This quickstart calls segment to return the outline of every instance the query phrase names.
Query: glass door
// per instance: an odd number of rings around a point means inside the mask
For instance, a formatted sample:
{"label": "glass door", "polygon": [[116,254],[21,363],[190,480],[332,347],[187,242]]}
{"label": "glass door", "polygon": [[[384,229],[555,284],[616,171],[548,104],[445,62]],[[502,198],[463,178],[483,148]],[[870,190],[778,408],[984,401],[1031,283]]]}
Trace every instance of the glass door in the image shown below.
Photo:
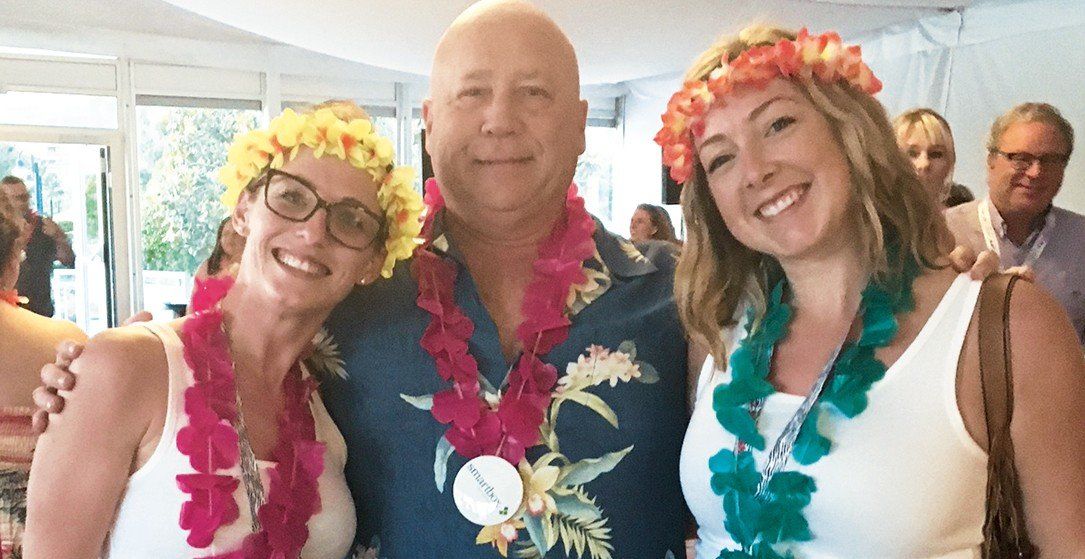
{"label": "glass door", "polygon": [[228,211],[219,200],[223,189],[217,178],[218,171],[226,162],[227,151],[235,135],[254,129],[260,122],[261,111],[226,107],[215,108],[188,106],[136,105],[138,148],[138,194],[140,217],[139,235],[142,248],[141,285],[141,308],[151,312],[156,320],[166,320],[184,314],[192,289],[195,273],[214,249],[218,228]]}
{"label": "glass door", "polygon": [[[53,317],[74,322],[91,335],[116,324],[115,283],[115,265],[109,208],[112,202],[109,197],[109,147],[105,145],[66,143],[0,141],[0,176],[16,176],[24,182],[28,191],[31,220],[39,231],[38,240],[45,249],[28,252],[28,259],[39,259],[43,262],[24,261],[23,268],[45,271],[30,278],[40,297],[51,297]],[[65,243],[70,247],[74,260],[67,253]]]}

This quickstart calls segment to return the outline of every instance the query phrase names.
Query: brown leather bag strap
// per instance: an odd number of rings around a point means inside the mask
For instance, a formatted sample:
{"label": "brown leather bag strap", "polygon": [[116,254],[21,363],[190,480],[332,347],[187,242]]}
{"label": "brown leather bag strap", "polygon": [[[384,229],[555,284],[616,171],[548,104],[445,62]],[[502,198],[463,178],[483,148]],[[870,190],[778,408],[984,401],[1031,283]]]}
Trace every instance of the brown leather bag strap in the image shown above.
{"label": "brown leather bag strap", "polygon": [[1010,432],[1013,410],[1013,385],[1009,317],[1010,301],[1013,287],[1019,277],[1015,275],[1001,274],[989,277],[984,283],[979,294],[978,331],[980,382],[983,396],[988,445],[987,512],[983,530],[984,534],[983,554],[985,558],[1026,558],[1035,556],[1035,550],[1029,540],[1024,519],[1024,509],[1014,461],[1014,451]]}

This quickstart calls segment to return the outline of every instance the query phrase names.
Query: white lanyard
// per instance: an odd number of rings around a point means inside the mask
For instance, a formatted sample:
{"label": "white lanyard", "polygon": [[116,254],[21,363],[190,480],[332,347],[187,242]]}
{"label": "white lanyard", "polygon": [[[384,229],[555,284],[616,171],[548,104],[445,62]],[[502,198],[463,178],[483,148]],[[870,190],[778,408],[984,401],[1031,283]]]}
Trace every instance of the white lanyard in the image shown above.
{"label": "white lanyard", "polygon": [[1001,256],[1000,248],[1000,244],[992,223],[989,206],[990,200],[985,198],[977,206],[978,217],[981,227],[987,249]]}
{"label": "white lanyard", "polygon": [[[1000,244],[999,239],[994,229],[990,213],[990,199],[984,199],[978,204],[977,209],[978,216],[987,249],[993,251],[1001,257]],[[1032,235],[1032,243],[1026,258],[1022,264],[1026,266],[1033,266],[1040,257],[1047,245],[1047,233],[1054,220],[1054,216],[1049,211],[1043,225],[1039,231]]]}

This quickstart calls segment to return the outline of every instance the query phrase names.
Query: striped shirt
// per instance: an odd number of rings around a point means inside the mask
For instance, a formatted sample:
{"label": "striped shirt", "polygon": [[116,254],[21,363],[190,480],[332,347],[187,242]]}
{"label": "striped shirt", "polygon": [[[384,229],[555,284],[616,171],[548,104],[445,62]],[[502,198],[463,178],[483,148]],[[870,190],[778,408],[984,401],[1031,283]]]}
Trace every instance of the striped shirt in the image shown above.
{"label": "striped shirt", "polygon": [[36,436],[32,433],[31,422],[33,408],[25,407],[0,407],[0,559],[16,559],[21,557],[21,542],[26,520],[26,496],[27,482]]}

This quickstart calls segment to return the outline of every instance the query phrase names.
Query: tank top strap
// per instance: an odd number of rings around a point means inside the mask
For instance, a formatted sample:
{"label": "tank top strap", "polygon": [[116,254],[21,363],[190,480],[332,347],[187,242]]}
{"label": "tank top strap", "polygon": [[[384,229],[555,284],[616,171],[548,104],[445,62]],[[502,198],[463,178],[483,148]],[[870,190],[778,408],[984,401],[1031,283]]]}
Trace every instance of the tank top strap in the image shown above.
{"label": "tank top strap", "polygon": [[177,432],[179,428],[180,415],[184,414],[184,394],[186,389],[193,384],[192,374],[185,361],[183,344],[175,329],[167,322],[147,322],[138,324],[153,334],[162,342],[168,369],[168,395],[166,415],[160,440],[148,461],[132,474],[131,480],[137,480],[166,456],[174,452]]}
{"label": "tank top strap", "polygon": [[177,332],[169,323],[161,322],[148,322],[139,324],[157,336],[163,345],[169,371],[171,401],[175,392],[183,393],[184,389],[193,384],[193,379],[184,357],[184,347],[181,339]]}

